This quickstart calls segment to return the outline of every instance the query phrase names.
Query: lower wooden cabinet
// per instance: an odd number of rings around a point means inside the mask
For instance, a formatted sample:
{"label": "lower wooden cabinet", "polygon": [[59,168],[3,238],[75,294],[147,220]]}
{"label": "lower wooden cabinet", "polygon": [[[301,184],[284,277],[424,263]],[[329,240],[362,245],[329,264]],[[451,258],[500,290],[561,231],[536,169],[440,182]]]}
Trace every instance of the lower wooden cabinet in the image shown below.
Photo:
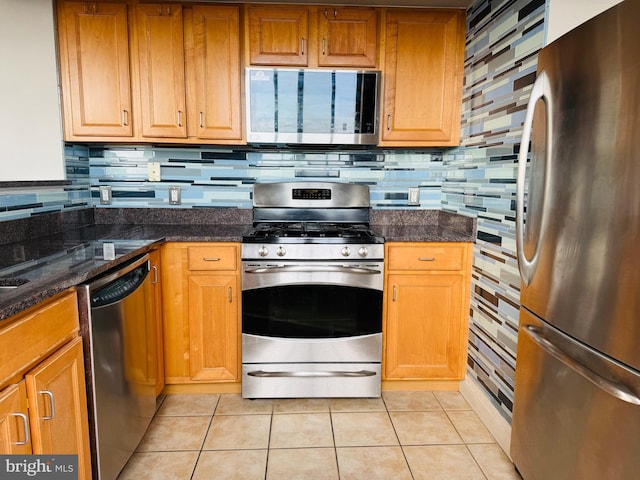
{"label": "lower wooden cabinet", "polygon": [[386,243],[385,248],[386,263],[383,380],[462,380],[465,374],[467,352],[471,243]]}
{"label": "lower wooden cabinet", "polygon": [[[31,426],[33,453],[40,454],[73,454],[83,452],[87,447],[89,442],[85,384],[84,379],[84,364],[81,338],[78,337],[48,358],[25,376],[29,409],[29,417]],[[90,477],[90,463],[86,457],[79,458],[79,471]]]}
{"label": "lower wooden cabinet", "polygon": [[[67,292],[21,314],[4,321],[0,331],[0,351],[20,360],[14,362],[8,361],[0,364],[0,375],[4,389],[0,392],[0,454],[78,454],[78,479],[92,479],[82,339],[78,335],[79,330],[76,292]],[[30,338],[27,348],[17,348],[25,346],[24,338]],[[22,342],[16,343],[15,338],[22,338]],[[22,352],[27,352],[27,357],[21,356]]]}
{"label": "lower wooden cabinet", "polygon": [[239,382],[240,362],[240,244],[222,242],[218,243],[169,243],[162,246],[165,378],[166,384],[185,384],[207,382]]}

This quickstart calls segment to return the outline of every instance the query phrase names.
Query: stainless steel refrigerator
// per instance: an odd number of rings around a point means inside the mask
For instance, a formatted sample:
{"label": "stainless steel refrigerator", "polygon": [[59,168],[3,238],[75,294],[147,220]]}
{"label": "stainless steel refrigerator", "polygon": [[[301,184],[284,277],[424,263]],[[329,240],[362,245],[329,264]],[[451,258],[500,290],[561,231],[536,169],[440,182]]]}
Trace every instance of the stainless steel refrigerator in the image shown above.
{"label": "stainless steel refrigerator", "polygon": [[[517,225],[518,259],[522,284],[511,446],[511,457],[525,480],[579,479],[620,480],[640,478],[640,26],[640,0],[626,0],[546,46],[539,54],[538,73],[526,116],[518,178]],[[532,145],[530,165],[526,161],[528,144]]]}

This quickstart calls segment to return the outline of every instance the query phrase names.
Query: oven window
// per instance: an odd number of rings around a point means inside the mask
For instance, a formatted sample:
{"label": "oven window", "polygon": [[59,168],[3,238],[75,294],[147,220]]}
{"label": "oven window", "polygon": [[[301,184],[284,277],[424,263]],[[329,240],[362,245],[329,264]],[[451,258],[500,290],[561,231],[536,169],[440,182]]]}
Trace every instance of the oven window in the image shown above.
{"label": "oven window", "polygon": [[242,291],[242,332],[255,335],[290,338],[336,338],[381,333],[382,329],[382,292],[378,290],[334,285],[287,285]]}

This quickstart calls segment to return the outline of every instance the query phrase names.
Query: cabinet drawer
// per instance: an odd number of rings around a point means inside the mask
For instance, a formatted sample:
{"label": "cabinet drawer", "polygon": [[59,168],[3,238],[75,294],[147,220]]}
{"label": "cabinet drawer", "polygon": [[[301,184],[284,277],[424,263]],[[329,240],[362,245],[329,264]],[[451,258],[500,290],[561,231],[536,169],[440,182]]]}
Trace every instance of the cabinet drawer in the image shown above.
{"label": "cabinet drawer", "polygon": [[455,271],[465,269],[466,248],[466,244],[432,244],[426,243],[422,245],[409,245],[405,246],[397,245],[389,246],[387,252],[388,270],[421,270],[444,271]]}
{"label": "cabinet drawer", "polygon": [[237,270],[237,246],[226,246],[214,245],[212,246],[194,246],[188,248],[188,270]]}
{"label": "cabinet drawer", "polygon": [[17,315],[3,322],[6,326],[0,329],[0,386],[6,382],[21,374],[71,338],[78,335],[79,328],[78,311],[76,294],[72,291],[45,303],[35,309]]}

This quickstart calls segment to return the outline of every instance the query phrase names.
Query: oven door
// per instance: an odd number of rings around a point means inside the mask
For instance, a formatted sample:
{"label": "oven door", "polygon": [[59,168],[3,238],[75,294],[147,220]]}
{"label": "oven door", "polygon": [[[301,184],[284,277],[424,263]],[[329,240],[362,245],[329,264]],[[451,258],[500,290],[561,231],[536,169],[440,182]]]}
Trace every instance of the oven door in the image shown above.
{"label": "oven door", "polygon": [[300,339],[330,339],[356,337],[382,333],[382,304],[383,262],[345,264],[340,262],[290,262],[283,264],[252,262],[243,262],[242,323],[242,333],[265,337]]}
{"label": "oven door", "polygon": [[381,387],[383,262],[345,264],[341,262],[288,262],[279,264],[244,261],[243,265],[242,362],[242,394],[243,398],[308,397],[379,397]]}

